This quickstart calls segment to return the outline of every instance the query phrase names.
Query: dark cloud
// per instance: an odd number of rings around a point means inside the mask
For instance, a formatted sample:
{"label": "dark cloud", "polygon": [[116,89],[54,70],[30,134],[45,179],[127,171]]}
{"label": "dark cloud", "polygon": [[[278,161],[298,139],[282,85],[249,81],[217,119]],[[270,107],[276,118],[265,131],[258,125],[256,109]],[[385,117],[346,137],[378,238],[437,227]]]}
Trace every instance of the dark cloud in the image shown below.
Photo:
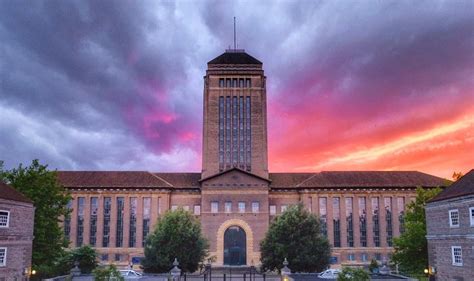
{"label": "dark cloud", "polygon": [[[268,80],[269,104],[270,143],[296,130],[298,121],[304,120],[310,128],[304,131],[302,136],[315,140],[309,150],[321,149],[328,145],[344,145],[344,141],[376,135],[393,136],[406,130],[407,123],[414,130],[422,129],[442,119],[448,119],[472,106],[472,89],[474,5],[471,1],[413,3],[396,1],[379,3],[324,1],[284,2],[212,1],[201,2],[177,1],[136,1],[6,1],[0,10],[0,110],[1,158],[11,167],[37,157],[60,169],[103,169],[200,170],[202,103],[202,80],[207,62],[232,44],[232,18],[237,15],[238,46],[263,61]],[[278,141],[271,154],[295,147],[296,143],[289,141]],[[450,108],[439,109],[442,103],[450,103]]]}

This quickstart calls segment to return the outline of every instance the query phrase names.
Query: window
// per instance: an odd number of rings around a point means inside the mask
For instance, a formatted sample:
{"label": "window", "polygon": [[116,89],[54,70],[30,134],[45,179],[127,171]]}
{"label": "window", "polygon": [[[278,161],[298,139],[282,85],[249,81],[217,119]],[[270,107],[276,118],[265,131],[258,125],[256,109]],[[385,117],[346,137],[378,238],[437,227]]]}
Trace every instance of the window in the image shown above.
{"label": "window", "polygon": [[123,238],[124,218],[123,220],[124,212],[124,206],[125,200],[124,202],[124,197],[118,197],[116,198],[117,204],[117,208],[116,237],[115,246],[118,247],[122,247],[123,245]]}
{"label": "window", "polygon": [[150,222],[151,216],[150,218],[151,204],[151,198],[149,197],[144,197],[143,200],[143,222],[142,241],[142,247],[144,247],[145,246],[146,238],[149,232],[150,228]]}
{"label": "window", "polygon": [[354,247],[354,240],[353,221],[353,199],[352,197],[349,197],[345,198],[345,209],[346,215],[347,235],[347,243],[348,247]]}
{"label": "window", "polygon": [[101,256],[101,260],[104,261],[108,261],[109,256],[107,255],[109,254],[102,254]]}
{"label": "window", "polygon": [[6,266],[7,252],[7,248],[3,247],[1,248],[0,249],[0,266]]}
{"label": "window", "polygon": [[366,211],[366,198],[364,197],[360,197],[359,200],[359,213],[360,233],[360,246],[363,247],[367,247],[367,230]]}
{"label": "window", "polygon": [[237,88],[238,86],[238,80],[239,79],[235,78],[233,79],[232,80],[232,87]]}
{"label": "window", "polygon": [[244,88],[244,79],[239,79],[239,88]]}
{"label": "window", "polygon": [[137,218],[137,197],[131,197],[130,200],[130,207],[129,228],[129,247],[134,247],[136,246],[136,242]]}
{"label": "window", "polygon": [[216,201],[212,202],[211,203],[211,213],[218,213],[218,202],[214,202]]}
{"label": "window", "polygon": [[231,87],[231,79],[226,79],[226,87],[229,88]]}
{"label": "window", "polygon": [[[68,242],[70,240],[71,222],[71,215],[70,213],[66,215],[64,221],[64,232],[65,238]],[[71,213],[73,201],[71,200],[68,201],[66,209],[67,208]]]}
{"label": "window", "polygon": [[104,207],[103,213],[104,211],[103,222],[103,233],[102,246],[105,247],[109,247],[110,235],[110,231],[111,211],[111,197],[104,197],[104,203],[103,207]]}
{"label": "window", "polygon": [[259,202],[252,202],[252,212],[255,213],[259,213]]}
{"label": "window", "polygon": [[1,210],[0,213],[0,227],[9,227],[9,216],[10,212],[9,211]]}
{"label": "window", "polygon": [[77,226],[76,247],[78,247],[82,246],[83,242],[84,228],[84,214],[85,202],[85,198],[83,197],[78,197],[77,200],[78,205],[77,218]]}
{"label": "window", "polygon": [[121,261],[122,255],[120,254],[115,254],[115,261]]}
{"label": "window", "polygon": [[226,202],[225,203],[225,213],[231,213],[232,211],[232,202],[228,201]]}
{"label": "window", "polygon": [[222,78],[220,78],[219,81],[219,87],[221,88],[225,87],[225,80]]}
{"label": "window", "polygon": [[373,231],[373,236],[374,246],[376,247],[380,247],[380,233],[379,214],[379,198],[375,197],[371,198],[372,206],[372,211]]}
{"label": "window", "polygon": [[463,265],[462,254],[462,248],[459,246],[452,246],[452,264],[456,266],[461,266]]}
{"label": "window", "polygon": [[459,227],[459,213],[457,209],[453,210],[449,210],[449,217],[450,227]]}
{"label": "window", "polygon": [[397,200],[398,215],[399,225],[399,230],[400,234],[403,234],[405,230],[404,221],[404,215],[405,201],[404,197],[398,197]]}
{"label": "window", "polygon": [[91,197],[90,200],[90,205],[91,211],[90,220],[89,243],[91,246],[95,246],[97,241],[96,232],[97,234],[97,222],[98,202],[98,197]]}
{"label": "window", "polygon": [[287,210],[288,206],[286,205],[281,205],[281,213],[283,213]]}
{"label": "window", "polygon": [[183,210],[189,212],[190,207],[188,206],[190,205],[185,205],[183,208]]}
{"label": "window", "polygon": [[348,261],[355,261],[355,255],[353,253],[349,253],[348,256]]}
{"label": "window", "polygon": [[472,228],[474,225],[474,207],[470,207],[469,209],[470,225]]}
{"label": "window", "polygon": [[248,78],[246,80],[246,88],[251,88],[251,80],[252,79]]}
{"label": "window", "polygon": [[364,262],[368,261],[368,257],[367,253],[362,253],[361,256],[361,260]]}
{"label": "window", "polygon": [[246,209],[246,203],[244,202],[239,202],[238,205],[239,213],[245,213]]}
{"label": "window", "polygon": [[320,198],[319,199],[319,213],[321,221],[321,231],[323,235],[327,237],[327,199],[326,197],[322,197]]}
{"label": "window", "polygon": [[199,205],[194,205],[194,215],[199,216],[201,211],[201,206]]}
{"label": "window", "polygon": [[393,232],[392,223],[392,198],[388,197],[385,197],[384,200],[385,213],[386,221],[386,231],[387,235],[386,238],[387,244],[390,248],[392,245]]}
{"label": "window", "polygon": [[269,207],[270,215],[276,215],[276,205],[270,205]]}
{"label": "window", "polygon": [[171,211],[176,211],[178,208],[178,206],[176,205],[172,205],[171,207]]}
{"label": "window", "polygon": [[333,233],[334,243],[334,247],[341,247],[340,218],[340,198],[338,197],[334,197],[333,200]]}
{"label": "window", "polygon": [[251,123],[251,97],[247,96],[245,100],[245,110],[246,118],[245,116],[246,132],[245,137],[246,157],[246,169],[247,171],[251,171]]}
{"label": "window", "polygon": [[224,124],[225,120],[224,109],[224,97],[222,96],[220,97],[219,98],[219,169],[222,170],[224,169],[224,142],[225,144],[224,135]]}
{"label": "window", "polygon": [[382,260],[382,257],[380,253],[375,253],[375,260],[380,261]]}

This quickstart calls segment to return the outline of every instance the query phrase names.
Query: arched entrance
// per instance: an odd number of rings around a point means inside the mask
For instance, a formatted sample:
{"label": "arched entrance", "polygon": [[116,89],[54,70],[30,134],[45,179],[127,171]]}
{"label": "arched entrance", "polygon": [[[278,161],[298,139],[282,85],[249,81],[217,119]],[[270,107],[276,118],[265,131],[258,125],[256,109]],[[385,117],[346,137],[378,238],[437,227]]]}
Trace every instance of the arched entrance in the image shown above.
{"label": "arched entrance", "polygon": [[231,226],[224,232],[224,265],[246,265],[247,246],[246,243],[246,233],[241,227],[237,226]]}

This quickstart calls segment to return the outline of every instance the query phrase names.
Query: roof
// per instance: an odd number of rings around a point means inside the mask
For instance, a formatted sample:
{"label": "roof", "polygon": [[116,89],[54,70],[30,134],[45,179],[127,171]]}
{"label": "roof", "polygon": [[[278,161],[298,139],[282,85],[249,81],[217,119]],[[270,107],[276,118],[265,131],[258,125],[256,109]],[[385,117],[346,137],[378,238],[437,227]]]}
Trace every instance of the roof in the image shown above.
{"label": "roof", "polygon": [[209,65],[218,64],[253,64],[262,65],[262,62],[261,62],[252,56],[248,54],[243,50],[228,50],[219,56],[208,62]]}
{"label": "roof", "polygon": [[448,187],[446,188],[436,196],[429,201],[430,202],[440,201],[464,196],[469,195],[474,195],[474,169],[465,175]]}
{"label": "roof", "polygon": [[168,188],[172,189],[185,188],[200,188],[200,183],[206,180],[234,170],[238,170],[242,172],[270,182],[270,187],[276,189],[280,188],[291,189],[320,188],[411,188],[420,186],[425,187],[445,186],[450,183],[447,180],[427,174],[415,171],[335,171],[315,173],[269,173],[269,179],[263,178],[239,169],[235,168],[216,174],[201,180],[201,173],[152,173],[144,171],[58,171],[58,178],[61,184],[68,188]]}
{"label": "roof", "polygon": [[164,180],[147,171],[58,171],[58,179],[61,184],[68,188],[159,188],[161,187],[168,188],[172,186]]}
{"label": "roof", "polygon": [[33,204],[31,200],[8,184],[3,183],[5,182],[0,181],[0,198],[8,200],[21,202]]}
{"label": "roof", "polygon": [[368,187],[369,188],[395,188],[416,187],[420,186],[425,187],[429,187],[446,186],[448,180],[416,171],[325,171],[318,173],[273,173],[269,175],[272,182],[271,187],[278,188],[335,188],[339,187],[358,188]]}
{"label": "roof", "polygon": [[219,176],[230,172],[233,171],[237,171],[243,173],[252,177],[254,177],[264,181],[271,182],[271,180],[257,175],[247,171],[241,169],[236,167],[233,167],[233,168],[217,173],[202,179],[198,182],[203,182],[205,181]]}

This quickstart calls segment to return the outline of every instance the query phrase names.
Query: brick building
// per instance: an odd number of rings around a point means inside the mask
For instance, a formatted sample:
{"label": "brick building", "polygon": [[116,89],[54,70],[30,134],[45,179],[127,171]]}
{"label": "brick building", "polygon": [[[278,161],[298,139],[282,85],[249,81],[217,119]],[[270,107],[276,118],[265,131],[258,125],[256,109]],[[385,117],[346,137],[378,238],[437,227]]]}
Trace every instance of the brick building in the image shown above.
{"label": "brick building", "polygon": [[30,271],[32,254],[32,248],[34,221],[34,209],[33,204],[30,200],[10,186],[0,181],[0,280],[22,280],[26,278],[26,274]]}
{"label": "brick building", "polygon": [[430,271],[435,274],[437,280],[463,280],[465,281],[474,279],[474,170],[472,170],[456,182],[444,190],[429,202],[426,207],[426,212],[427,234],[429,258]]}
{"label": "brick building", "polygon": [[259,265],[259,245],[272,219],[280,214],[290,205],[301,202],[312,212],[319,215],[323,221],[323,231],[333,245],[333,262],[339,264],[367,264],[372,257],[381,260],[388,257],[392,251],[392,238],[398,236],[403,229],[403,214],[406,204],[415,197],[415,188],[419,186],[430,188],[445,185],[445,179],[414,171],[379,172],[375,171],[355,172],[287,173],[269,173],[267,159],[267,123],[266,82],[262,63],[242,50],[229,50],[207,63],[208,67],[204,80],[203,160],[201,173],[172,173],[89,171],[59,172],[60,181],[72,192],[74,199],[71,203],[72,216],[64,221],[65,231],[73,247],[91,243],[101,254],[101,258],[105,261],[125,264],[137,261],[143,254],[143,240],[153,228],[158,217],[166,211],[182,207],[199,217],[204,233],[210,241],[210,250],[218,265]]}

